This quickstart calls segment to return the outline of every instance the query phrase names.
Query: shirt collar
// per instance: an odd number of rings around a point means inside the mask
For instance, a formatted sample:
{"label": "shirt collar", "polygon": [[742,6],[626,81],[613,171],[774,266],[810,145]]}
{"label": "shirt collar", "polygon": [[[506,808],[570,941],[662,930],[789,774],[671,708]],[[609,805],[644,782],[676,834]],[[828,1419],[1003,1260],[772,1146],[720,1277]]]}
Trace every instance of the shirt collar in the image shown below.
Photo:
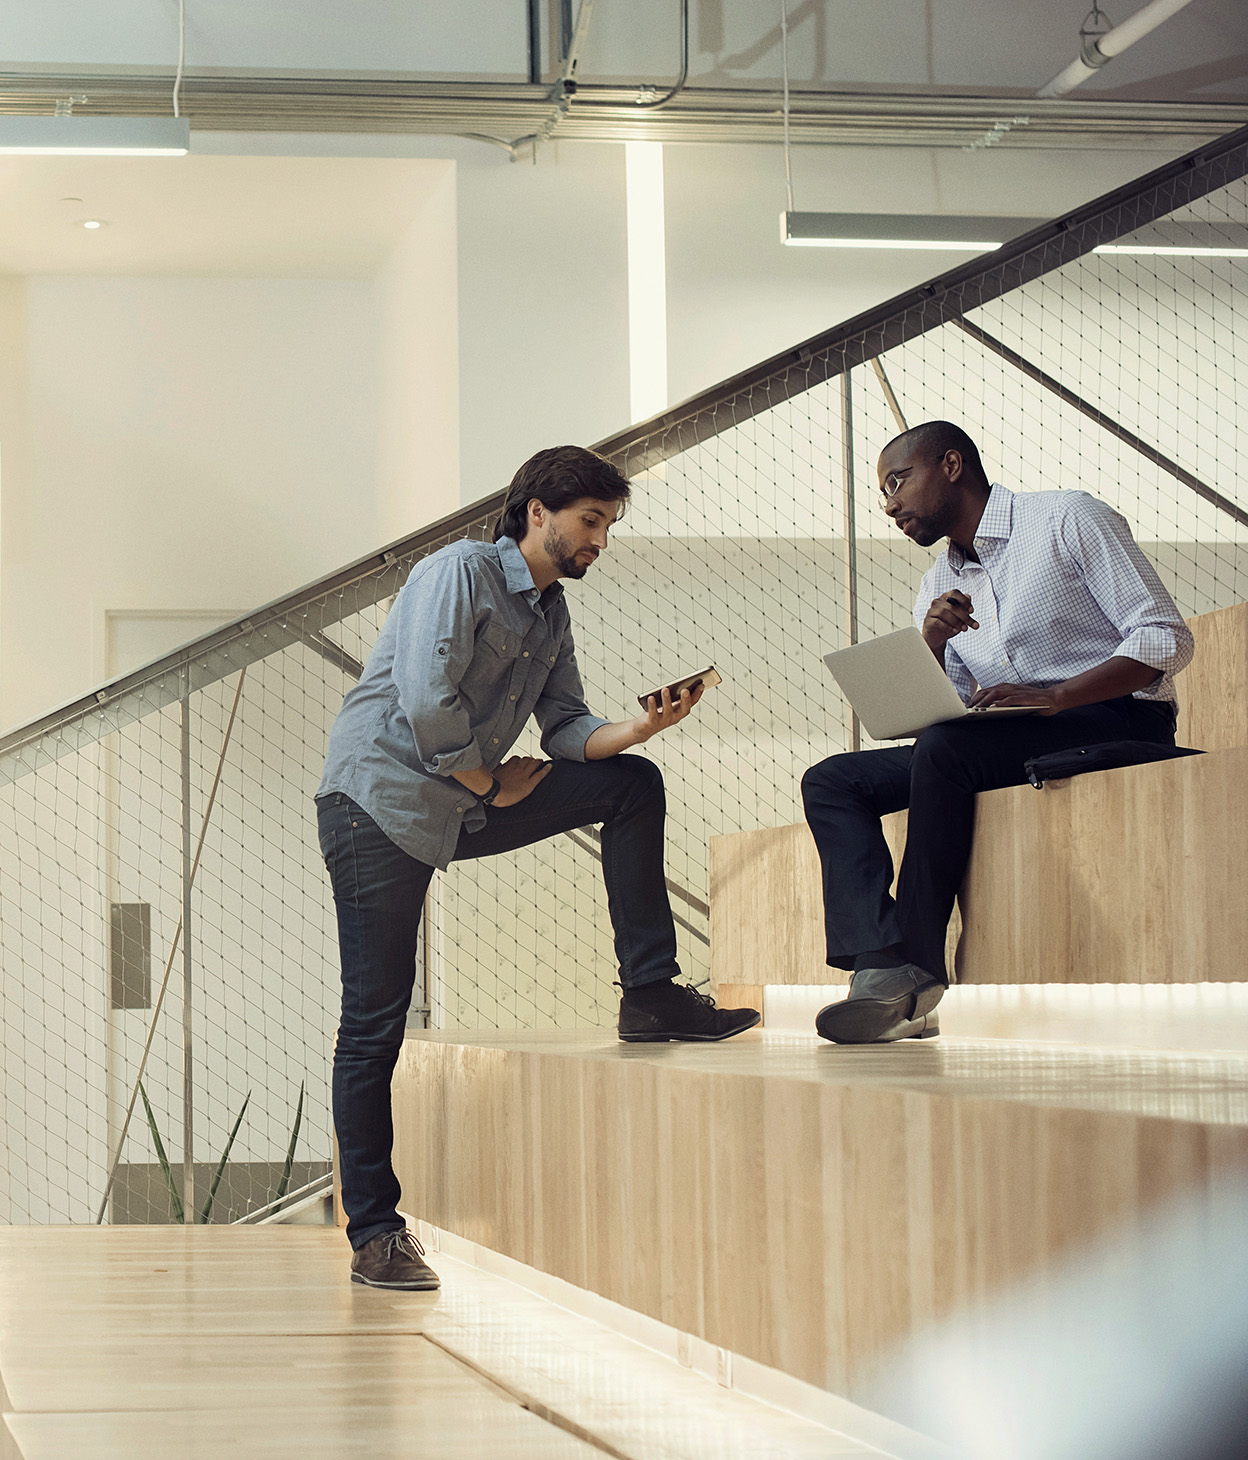
{"label": "shirt collar", "polygon": [[[993,483],[975,534],[976,543],[983,539],[1008,540],[1011,531],[1013,491],[998,483]],[[955,571],[960,572],[967,561],[964,549],[951,540],[947,552],[948,561]]]}
{"label": "shirt collar", "polygon": [[500,563],[504,571],[506,585],[509,592],[535,598],[544,606],[563,594],[563,585],[557,581],[549,586],[539,597],[530,569],[516,541],[504,535],[496,543]]}

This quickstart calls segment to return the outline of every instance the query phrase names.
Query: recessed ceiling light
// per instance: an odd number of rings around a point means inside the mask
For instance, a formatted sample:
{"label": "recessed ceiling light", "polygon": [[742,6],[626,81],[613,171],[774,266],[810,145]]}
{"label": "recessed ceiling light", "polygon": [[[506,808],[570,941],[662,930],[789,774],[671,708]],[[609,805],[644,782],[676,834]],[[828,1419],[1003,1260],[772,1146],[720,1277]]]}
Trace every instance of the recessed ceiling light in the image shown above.
{"label": "recessed ceiling light", "polygon": [[102,228],[106,225],[103,220],[91,219],[81,221],[81,227],[88,230],[97,230]]}

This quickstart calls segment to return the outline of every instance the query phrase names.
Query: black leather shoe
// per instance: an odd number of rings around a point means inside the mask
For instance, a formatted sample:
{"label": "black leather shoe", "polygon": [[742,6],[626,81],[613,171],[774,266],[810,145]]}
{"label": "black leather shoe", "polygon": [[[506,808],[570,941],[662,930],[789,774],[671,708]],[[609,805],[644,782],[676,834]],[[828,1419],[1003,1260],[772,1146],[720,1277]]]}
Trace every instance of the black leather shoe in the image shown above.
{"label": "black leather shoe", "polygon": [[351,1266],[351,1282],[389,1289],[416,1290],[433,1290],[440,1287],[439,1277],[423,1262],[424,1250],[417,1238],[408,1229],[402,1228],[382,1233],[365,1244],[353,1254]]}
{"label": "black leather shoe", "polygon": [[687,986],[663,980],[657,983],[623,991],[618,1024],[619,1038],[627,1042],[656,1042],[673,1041],[712,1042],[726,1039],[757,1025],[762,1016],[754,1009],[719,1009],[713,999]]}
{"label": "black leather shoe", "polygon": [[939,1021],[934,1011],[947,986],[916,964],[908,963],[896,968],[858,970],[852,976],[847,997],[822,1009],[816,1019],[816,1031],[824,1038],[834,1042],[852,1044],[894,1041],[909,1038],[929,1038],[939,1034]]}

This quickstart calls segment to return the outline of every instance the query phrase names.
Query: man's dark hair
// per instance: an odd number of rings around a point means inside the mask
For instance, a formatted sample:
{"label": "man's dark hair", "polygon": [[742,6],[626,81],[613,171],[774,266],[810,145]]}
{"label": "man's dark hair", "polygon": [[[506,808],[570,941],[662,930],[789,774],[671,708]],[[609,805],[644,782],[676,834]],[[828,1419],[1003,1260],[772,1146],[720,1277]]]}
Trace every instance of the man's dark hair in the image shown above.
{"label": "man's dark hair", "polygon": [[956,450],[961,455],[964,468],[973,481],[986,485],[987,479],[977,447],[965,431],[955,424],[941,419],[920,424],[902,433],[886,444],[885,451],[900,443],[932,462],[940,462],[949,450]]}
{"label": "man's dark hair", "polygon": [[527,530],[527,510],[529,501],[535,498],[551,511],[559,511],[581,498],[626,504],[631,492],[630,482],[613,465],[593,451],[578,446],[564,445],[539,451],[521,466],[510,483],[502,511],[494,529],[494,541],[505,535],[519,542]]}

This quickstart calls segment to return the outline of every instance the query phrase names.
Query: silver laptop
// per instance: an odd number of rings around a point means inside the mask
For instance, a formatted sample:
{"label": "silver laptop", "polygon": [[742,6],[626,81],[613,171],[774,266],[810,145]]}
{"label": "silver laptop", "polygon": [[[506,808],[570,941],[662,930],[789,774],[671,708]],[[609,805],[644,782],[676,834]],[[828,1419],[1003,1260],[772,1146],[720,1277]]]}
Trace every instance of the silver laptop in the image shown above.
{"label": "silver laptop", "polygon": [[978,720],[1036,713],[1029,707],[993,707],[978,711],[966,707],[916,627],[908,628],[825,655],[824,660],[867,733],[875,740],[913,737],[931,725],[965,717]]}

